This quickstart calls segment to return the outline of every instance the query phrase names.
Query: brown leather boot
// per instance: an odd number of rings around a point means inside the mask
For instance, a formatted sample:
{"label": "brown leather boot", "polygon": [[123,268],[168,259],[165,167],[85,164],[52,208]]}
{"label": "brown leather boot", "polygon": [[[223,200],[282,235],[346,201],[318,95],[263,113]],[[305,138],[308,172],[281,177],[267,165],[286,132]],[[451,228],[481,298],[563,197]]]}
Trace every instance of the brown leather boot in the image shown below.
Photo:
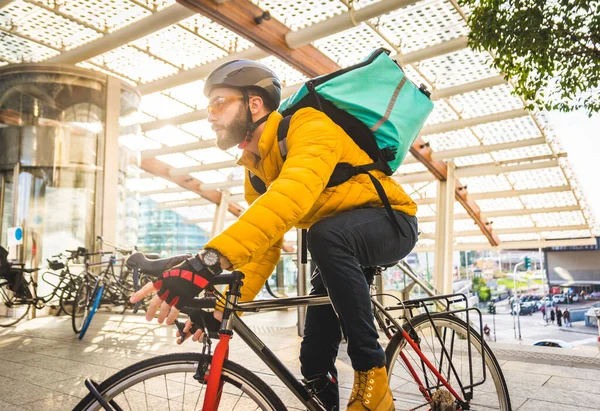
{"label": "brown leather boot", "polygon": [[383,367],[375,367],[367,371],[355,371],[354,384],[353,389],[348,404],[347,410],[362,411],[394,411],[394,406],[392,393],[389,387],[386,369],[384,365]]}

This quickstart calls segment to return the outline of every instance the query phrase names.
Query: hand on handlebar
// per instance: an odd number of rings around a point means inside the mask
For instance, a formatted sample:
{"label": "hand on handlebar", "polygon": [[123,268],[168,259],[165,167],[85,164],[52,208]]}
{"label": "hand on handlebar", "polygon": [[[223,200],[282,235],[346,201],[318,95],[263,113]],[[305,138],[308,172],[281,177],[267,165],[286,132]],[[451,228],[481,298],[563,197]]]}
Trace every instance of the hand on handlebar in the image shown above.
{"label": "hand on handlebar", "polygon": [[185,323],[183,330],[183,339],[180,331],[177,331],[176,335],[178,338],[176,342],[180,345],[191,336],[193,342],[201,342],[205,327],[209,334],[210,335],[218,332],[223,316],[223,312],[215,310],[214,312],[208,312],[200,309],[196,309],[189,314],[189,318]]}
{"label": "hand on handlebar", "polygon": [[176,266],[167,270],[153,283],[148,283],[141,289],[131,296],[130,302],[136,303],[156,291],[157,293],[152,299],[148,307],[146,314],[146,320],[151,322],[154,317],[156,312],[160,307],[158,318],[158,322],[162,324],[166,320],[166,324],[172,324],[177,318],[181,309],[192,302],[194,298],[208,285],[215,275],[217,275],[221,272],[212,272],[208,268],[201,260],[198,255],[188,259]]}

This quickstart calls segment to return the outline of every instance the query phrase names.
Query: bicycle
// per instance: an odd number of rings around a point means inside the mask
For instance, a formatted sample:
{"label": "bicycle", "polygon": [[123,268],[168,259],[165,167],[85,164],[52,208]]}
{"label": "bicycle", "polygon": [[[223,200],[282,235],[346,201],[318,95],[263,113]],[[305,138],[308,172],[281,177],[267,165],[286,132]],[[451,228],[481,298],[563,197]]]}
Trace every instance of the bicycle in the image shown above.
{"label": "bicycle", "polygon": [[[98,236],[96,240],[111,247],[115,251],[99,251],[95,253],[83,253],[85,269],[85,274],[78,288],[77,294],[73,303],[72,322],[73,331],[77,334],[79,339],[83,339],[94,316],[101,304],[110,304],[114,306],[122,306],[121,315],[132,306],[127,297],[137,289],[137,279],[130,275],[131,271],[125,268],[125,256],[133,254],[136,250],[124,248],[110,243]],[[109,260],[93,263],[89,262],[91,257],[109,255]],[[91,268],[106,266],[98,275],[92,274]],[[120,262],[119,273],[117,277],[114,267]],[[113,253],[119,252],[123,257],[118,259]]]}
{"label": "bicycle", "polygon": [[[5,306],[6,313],[0,316],[0,327],[7,327],[16,324],[28,314],[31,308],[42,309],[57,296],[62,310],[65,305],[75,286],[77,276],[70,273],[68,266],[68,261],[76,257],[75,251],[70,251],[71,256],[66,258],[66,264],[56,260],[48,260],[51,269],[62,270],[59,274],[52,272],[45,272],[42,276],[42,280],[53,287],[52,291],[44,296],[37,296],[38,283],[30,276],[41,269],[26,269],[22,263],[5,263],[8,267],[6,275],[0,277],[0,303]],[[49,274],[58,277],[58,283],[55,285],[44,277]],[[63,258],[62,254],[51,258]]]}
{"label": "bicycle", "polygon": [[[214,354],[212,354],[210,338],[204,333],[202,353],[168,354],[145,360],[121,370],[100,384],[88,379],[84,384],[91,392],[73,409],[77,411],[135,409],[157,409],[198,409],[200,403],[203,411],[248,409],[285,410],[285,406],[270,387],[256,375],[245,368],[228,360],[229,342],[235,332],[257,355],[304,405],[309,411],[324,410],[315,393],[302,384],[237,315],[238,311],[255,312],[260,310],[326,304],[330,303],[328,296],[308,296],[238,303],[239,290],[242,284],[243,274],[235,271],[230,274],[220,274],[211,285],[230,285],[223,300],[214,297],[223,297],[211,286],[207,296],[195,299],[191,307],[186,307],[183,311],[189,314],[190,310],[215,307],[218,301],[224,301],[223,317]],[[512,410],[507,386],[499,365],[492,352],[481,336],[481,313],[475,308],[466,308],[466,298],[462,293],[404,301],[387,308],[378,302],[376,293],[372,299],[375,320],[388,341],[386,351],[388,375],[395,399],[396,409],[408,410],[427,409],[433,411],[495,409],[506,411]],[[173,259],[142,262],[139,255],[137,263],[144,272],[157,276]],[[469,323],[469,314],[479,314],[479,333]],[[431,308],[442,304],[448,309],[444,312],[431,312]],[[453,308],[458,304],[465,304],[465,308]],[[183,324],[175,322],[181,333]],[[396,318],[392,313],[400,311],[400,317]]]}

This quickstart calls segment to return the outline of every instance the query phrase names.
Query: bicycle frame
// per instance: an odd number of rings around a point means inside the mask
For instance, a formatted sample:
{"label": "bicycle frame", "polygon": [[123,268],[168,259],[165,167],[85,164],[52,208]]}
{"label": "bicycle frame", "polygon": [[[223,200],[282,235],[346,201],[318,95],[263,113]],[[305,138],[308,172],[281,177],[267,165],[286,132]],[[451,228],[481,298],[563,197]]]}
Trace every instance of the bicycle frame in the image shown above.
{"label": "bicycle frame", "polygon": [[[243,321],[237,316],[236,309],[243,309],[243,311],[255,311],[285,307],[308,306],[330,304],[329,296],[310,296],[286,298],[275,300],[257,301],[238,304],[239,288],[243,274],[238,272],[218,276],[214,284],[230,284],[230,288],[227,293],[221,328],[219,332],[219,339],[210,366],[209,372],[204,378],[207,384],[203,411],[212,411],[218,408],[222,386],[220,377],[223,363],[228,356],[229,350],[229,343],[235,331],[240,337],[271,370],[310,411],[319,411],[324,409],[291,372]],[[371,300],[377,315],[382,315],[401,332],[407,342],[419,356],[424,366],[428,368],[438,380],[453,396],[459,405],[465,405],[469,404],[452,387],[446,379],[427,358],[412,337],[373,295]],[[401,352],[401,357],[410,371],[425,399],[430,402],[431,398],[429,391],[418,376],[407,357]],[[419,303],[442,298],[448,299],[455,296],[464,297],[464,295],[450,295],[418,300],[414,300]],[[443,350],[447,358],[451,358],[443,345]],[[203,299],[197,299],[198,305],[202,304]]]}

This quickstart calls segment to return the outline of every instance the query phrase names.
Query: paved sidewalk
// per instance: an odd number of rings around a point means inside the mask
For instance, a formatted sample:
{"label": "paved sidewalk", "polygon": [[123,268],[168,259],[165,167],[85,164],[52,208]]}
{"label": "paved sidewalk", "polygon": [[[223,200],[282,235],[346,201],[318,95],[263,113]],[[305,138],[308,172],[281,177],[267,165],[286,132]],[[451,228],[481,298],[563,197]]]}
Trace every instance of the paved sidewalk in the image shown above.
{"label": "paved sidewalk", "polygon": [[[200,345],[189,342],[180,347],[174,344],[175,328],[147,323],[141,315],[115,315],[101,312],[93,323],[84,340],[80,342],[72,331],[69,317],[45,317],[22,323],[15,328],[0,329],[0,411],[45,410],[69,410],[87,393],[82,381],[88,376],[100,382],[120,369],[146,358],[166,353],[200,350]],[[591,349],[565,350],[495,343],[494,347],[508,383],[514,411],[579,411],[600,410],[600,353]],[[300,340],[296,335],[296,327],[292,325],[297,311],[291,310],[244,316],[245,320],[272,350],[299,376],[298,356]],[[239,339],[234,338],[231,353],[233,360],[258,373],[276,392],[290,409],[303,409],[301,405],[258,359]],[[351,387],[353,375],[348,357],[342,352],[339,361],[341,396],[347,400]]]}

